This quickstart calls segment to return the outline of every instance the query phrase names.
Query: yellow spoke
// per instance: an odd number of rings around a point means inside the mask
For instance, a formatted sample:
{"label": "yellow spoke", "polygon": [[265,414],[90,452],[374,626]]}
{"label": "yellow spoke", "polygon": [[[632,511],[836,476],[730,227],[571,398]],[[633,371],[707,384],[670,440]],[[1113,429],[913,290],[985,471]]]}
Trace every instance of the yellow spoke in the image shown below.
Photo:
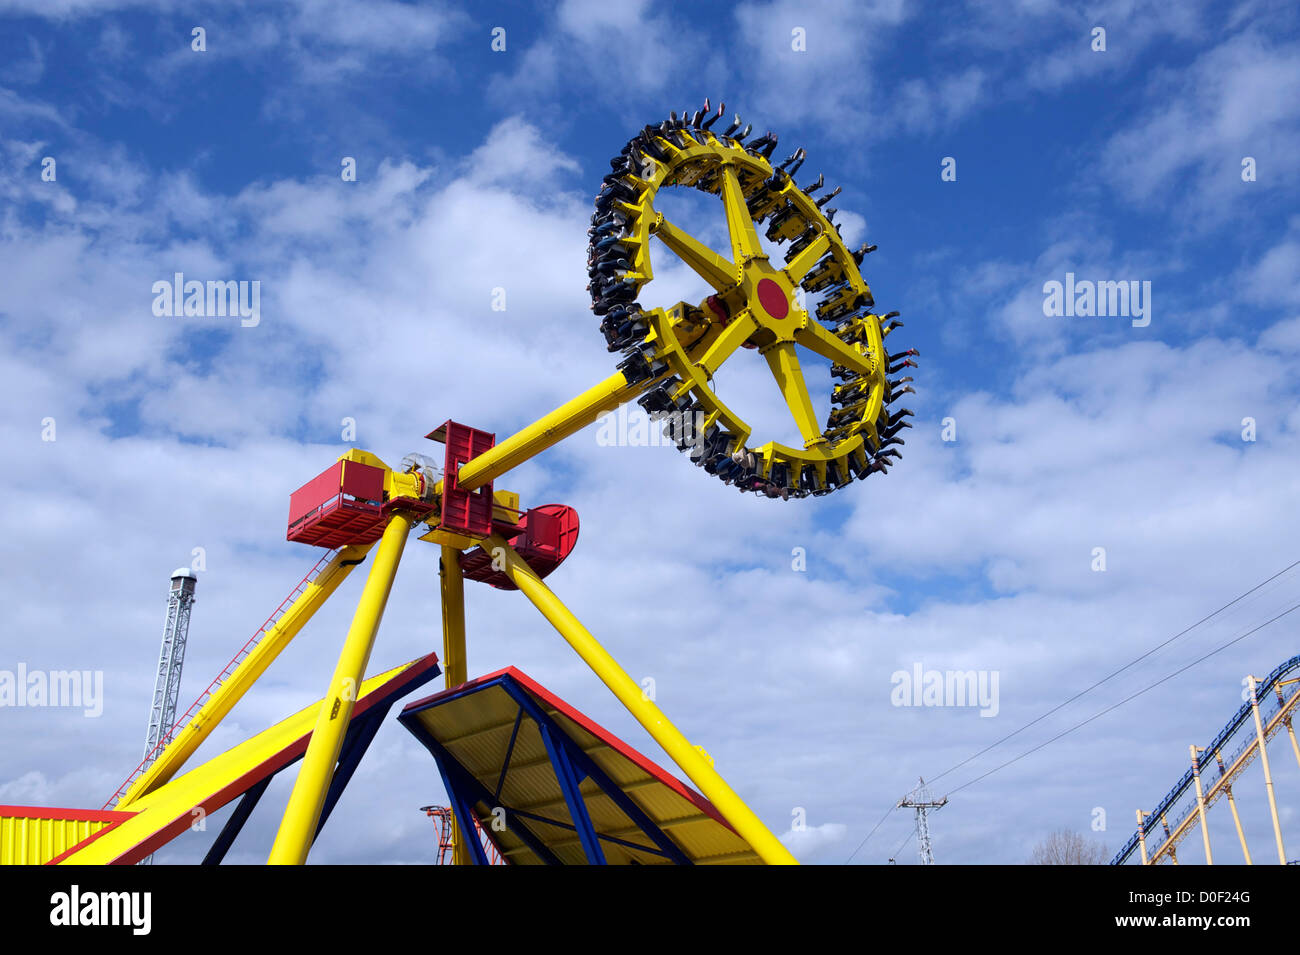
{"label": "yellow spoke", "polygon": [[787,275],[793,283],[797,284],[830,248],[830,240],[824,232],[814,240],[791,261],[785,270]]}
{"label": "yellow spoke", "polygon": [[706,246],[691,235],[665,219],[659,218],[654,232],[664,244],[686,264],[717,291],[722,291],[738,283],[735,265]]}
{"label": "yellow spoke", "polygon": [[810,320],[807,326],[795,332],[795,338],[798,343],[831,362],[847,367],[863,375],[869,375],[871,368],[868,358],[840,339],[817,322]]}
{"label": "yellow spoke", "polygon": [[722,330],[707,348],[704,354],[696,363],[712,376],[728,357],[758,329],[758,324],[747,309]]}
{"label": "yellow spoke", "polygon": [[722,192],[734,260],[738,264],[743,262],[746,258],[764,255],[737,176],[734,167],[729,163],[722,167]]}
{"label": "yellow spoke", "polygon": [[766,352],[765,356],[772,373],[782,393],[807,447],[824,440],[793,343],[783,341]]}

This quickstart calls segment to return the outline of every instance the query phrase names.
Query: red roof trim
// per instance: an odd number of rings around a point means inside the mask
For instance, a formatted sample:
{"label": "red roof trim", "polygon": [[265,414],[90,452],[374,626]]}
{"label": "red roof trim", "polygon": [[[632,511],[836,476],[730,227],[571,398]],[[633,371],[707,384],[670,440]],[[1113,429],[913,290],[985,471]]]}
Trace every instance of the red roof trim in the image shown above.
{"label": "red roof trim", "polygon": [[39,807],[12,805],[0,805],[0,816],[11,816],[32,819],[49,819],[96,822],[119,822],[134,815],[134,812],[123,810],[93,810],[50,807]]}

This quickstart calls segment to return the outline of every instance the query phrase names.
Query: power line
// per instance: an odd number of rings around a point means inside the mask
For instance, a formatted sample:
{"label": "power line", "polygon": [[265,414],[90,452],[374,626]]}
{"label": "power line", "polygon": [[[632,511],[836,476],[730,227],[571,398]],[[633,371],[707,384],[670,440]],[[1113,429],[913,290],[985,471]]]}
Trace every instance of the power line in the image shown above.
{"label": "power line", "polygon": [[[1110,674],[1034,719],[932,778],[932,782],[947,775],[1050,716],[1210,620],[1288,572],[1300,564],[1298,559],[1168,639],[1153,647]],[[1042,744],[950,791],[957,792],[1031,754],[1118,707],[1169,680],[1300,607],[1298,603],[1282,613],[1123,700],[1068,729]],[[898,806],[891,805],[846,860],[846,864],[852,861]]]}
{"label": "power line", "polygon": [[1157,687],[1246,638],[1252,634],[1300,608],[1299,602],[1269,620],[1236,637],[1168,675],[1067,729],[1043,743],[951,790],[950,794],[955,793],[989,776],[1037,751],[1134,699]]}
{"label": "power line", "polygon": [[899,857],[902,850],[911,840],[917,834],[917,830],[913,828],[904,840],[890,857],[891,860],[895,860]]}
{"label": "power line", "polygon": [[932,783],[956,770],[1050,716],[1099,687],[1121,673],[1210,620],[1300,564],[1299,559],[1282,570],[1253,587],[1165,641],[1153,647],[1123,666],[1034,719],[932,778]]}
{"label": "power line", "polygon": [[846,860],[846,864],[850,862],[861,850],[889,816],[897,807],[896,804],[890,806],[885,813],[853,852]]}

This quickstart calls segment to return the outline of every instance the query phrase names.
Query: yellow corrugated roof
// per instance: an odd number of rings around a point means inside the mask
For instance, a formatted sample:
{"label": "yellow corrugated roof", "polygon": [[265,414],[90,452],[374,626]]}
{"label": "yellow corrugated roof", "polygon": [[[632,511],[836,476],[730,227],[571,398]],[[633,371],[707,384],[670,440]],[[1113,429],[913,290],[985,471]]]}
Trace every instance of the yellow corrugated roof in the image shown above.
{"label": "yellow corrugated roof", "polygon": [[[572,819],[537,722],[525,714],[511,750],[511,740],[521,708],[506,686],[510,682],[525,693],[562,735],[567,736],[688,859],[697,864],[758,864],[758,855],[723,821],[710,802],[628,745],[512,667],[407,706],[401,720],[419,736],[413,721],[491,794],[510,813],[528,813],[543,819],[516,816],[561,863],[586,864],[586,858]],[[670,864],[631,816],[589,776],[578,786],[608,864]],[[493,830],[493,805],[481,798],[473,810],[505,858],[515,864],[539,864],[546,861],[513,832]]]}

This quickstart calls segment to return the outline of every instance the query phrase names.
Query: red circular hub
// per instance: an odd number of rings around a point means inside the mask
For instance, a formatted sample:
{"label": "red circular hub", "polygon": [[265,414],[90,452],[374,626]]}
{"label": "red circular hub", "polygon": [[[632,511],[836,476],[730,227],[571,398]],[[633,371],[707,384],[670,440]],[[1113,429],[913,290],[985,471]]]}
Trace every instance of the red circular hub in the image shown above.
{"label": "red circular hub", "polygon": [[757,296],[762,306],[773,319],[784,319],[789,313],[790,304],[787,297],[781,287],[773,279],[763,278],[757,285]]}

